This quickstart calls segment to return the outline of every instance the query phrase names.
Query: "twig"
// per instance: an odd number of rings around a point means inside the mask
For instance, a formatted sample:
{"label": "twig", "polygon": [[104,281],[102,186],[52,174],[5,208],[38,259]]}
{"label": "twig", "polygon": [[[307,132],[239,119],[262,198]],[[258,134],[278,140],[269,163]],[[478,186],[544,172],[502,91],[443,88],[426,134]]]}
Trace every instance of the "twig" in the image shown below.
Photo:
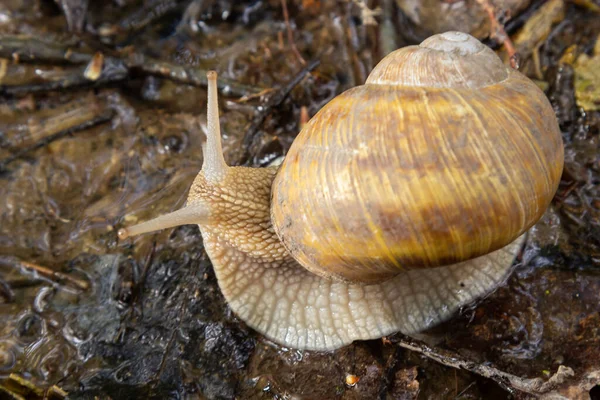
{"label": "twig", "polygon": [[298,59],[302,66],[306,66],[306,62],[301,55],[297,48],[293,36],[293,32],[289,20],[289,15],[287,7],[287,0],[280,0],[283,12],[284,20],[285,22],[288,39],[289,44],[291,48],[297,59]]}
{"label": "twig", "polygon": [[[515,17],[508,20],[504,25],[504,29],[506,33],[511,34],[515,32],[522,27],[527,20],[536,12],[538,8],[545,4],[548,0],[534,0],[525,10],[521,12]],[[499,43],[493,40],[489,43],[485,43],[489,46],[494,49],[495,49],[504,43]],[[442,2],[448,4],[453,4],[463,2],[466,0],[439,0]]]}
{"label": "twig", "polygon": [[63,90],[76,88],[89,87],[93,86],[93,82],[86,79],[83,75],[85,69],[79,68],[75,68],[70,71],[56,80],[40,83],[17,85],[0,85],[0,94],[11,95],[23,95],[31,93],[45,92],[57,90]]}
{"label": "twig", "polygon": [[8,283],[1,279],[0,280],[0,295],[4,297],[5,301],[9,303],[13,302],[14,298],[14,293],[11,287]]}
{"label": "twig", "polygon": [[[22,85],[0,85],[0,94],[20,95],[30,93],[69,89],[87,87],[99,87],[111,83],[125,80],[129,74],[128,67],[124,64],[122,60],[112,57],[104,57],[102,68],[98,75],[93,80],[86,77],[87,66],[74,67],[66,74],[59,79],[41,83]],[[94,59],[90,56],[90,63],[95,63]],[[39,59],[41,62],[46,60]]]}
{"label": "twig", "polygon": [[491,24],[490,33],[490,37],[503,43],[506,49],[512,68],[518,69],[518,55],[510,38],[506,32],[503,25],[498,20],[496,14],[496,10],[489,0],[476,0],[478,3],[488,15]]}
{"label": "twig", "polygon": [[432,347],[423,342],[401,334],[396,334],[393,341],[402,347],[421,354],[439,363],[453,368],[465,370],[486,378],[490,379],[507,391],[513,394],[517,391],[533,395],[538,395],[546,393],[555,388],[563,382],[569,377],[574,376],[574,372],[571,368],[560,365],[558,371],[546,381],[540,378],[522,378],[497,369],[493,367],[466,360],[456,353],[446,350]]}
{"label": "twig", "polygon": [[294,88],[297,85],[303,80],[305,76],[316,68],[321,62],[317,59],[310,63],[297,74],[288,82],[273,93],[270,96],[262,106],[260,111],[253,119],[246,129],[243,141],[243,153],[238,163],[240,165],[245,164],[249,161],[250,153],[250,148],[256,139],[256,135],[260,127],[268,115],[272,112],[274,108],[280,105]]}
{"label": "twig", "polygon": [[523,11],[513,18],[507,21],[504,27],[505,31],[509,34],[511,34],[515,32],[519,29],[528,21],[531,16],[535,14],[539,8],[547,2],[547,0],[537,0],[532,2],[532,4]]}
{"label": "twig", "polygon": [[358,51],[358,44],[362,42],[361,37],[358,36],[364,36],[365,31],[360,32],[352,15],[352,3],[347,3],[345,6],[344,18],[341,19],[341,25],[343,29],[341,33],[344,37],[340,40],[344,40],[345,48],[345,56],[349,65],[351,65],[351,69],[348,67],[348,72],[352,72],[351,78],[349,83],[354,86],[364,83],[367,76],[367,72],[359,58],[357,51]]}
{"label": "twig", "polygon": [[4,126],[0,125],[0,129],[4,132],[3,137],[0,137],[0,143],[3,147],[7,147],[14,150],[28,147],[40,141],[58,133],[68,130],[95,119],[105,113],[106,109],[106,104],[91,94],[81,99],[59,106],[52,110],[52,114],[48,116],[40,117],[31,114],[27,115],[25,120]]}
{"label": "twig", "polygon": [[133,33],[142,29],[154,21],[162,17],[168,13],[176,9],[180,6],[178,1],[174,0],[154,0],[156,1],[147,2],[137,10],[129,14],[125,17],[115,24],[105,24],[100,28],[98,33],[102,36],[113,36],[122,33]]}
{"label": "twig", "polygon": [[523,61],[531,56],[535,73],[538,79],[543,79],[543,75],[542,66],[540,58],[540,49],[544,44],[546,39],[552,32],[552,28],[555,23],[564,20],[565,6],[564,0],[549,0],[539,8],[536,13],[532,15],[519,31],[513,37],[513,45]]}
{"label": "twig", "polygon": [[459,399],[464,394],[472,387],[476,384],[476,381],[472,381],[468,386],[455,396],[455,399]]}
{"label": "twig", "polygon": [[24,274],[32,275],[36,278],[43,278],[59,285],[73,286],[78,289],[83,290],[89,289],[90,285],[87,281],[73,277],[69,275],[43,266],[23,261],[13,256],[0,256],[0,264],[9,267],[17,269],[20,272]]}
{"label": "twig", "polygon": [[3,146],[18,150],[8,157],[0,161],[0,171],[4,170],[9,164],[30,152],[40,148],[55,140],[70,134],[110,120],[114,114],[113,109],[106,105],[99,104],[94,97],[94,102],[79,102],[75,105],[69,104],[58,109],[56,114],[46,118],[40,119],[30,118],[25,131],[7,135],[5,139],[0,142]]}
{"label": "twig", "polygon": [[107,115],[102,115],[93,119],[50,136],[31,146],[21,150],[0,161],[0,172],[4,172],[9,164],[17,160],[22,158],[29,153],[43,147],[56,140],[63,137],[76,132],[81,131],[93,126],[109,121],[111,117]]}
{"label": "twig", "polygon": [[399,347],[395,347],[392,354],[388,358],[382,375],[382,379],[380,384],[379,397],[380,400],[385,400],[387,397],[390,384],[393,382],[394,373],[396,372],[399,358],[401,351]]}
{"label": "twig", "polygon": [[143,296],[144,290],[144,286],[147,280],[148,272],[149,271],[154,259],[156,248],[156,240],[153,240],[152,247],[144,263],[143,269],[141,273],[140,280],[135,283],[135,287],[133,293],[134,298],[133,298],[132,302],[138,302],[140,308],[142,319],[143,317],[144,308]]}
{"label": "twig", "polygon": [[[158,76],[172,80],[181,83],[195,86],[206,87],[208,82],[206,76],[207,70],[191,66],[184,66],[175,64],[150,58],[138,53],[129,56],[125,62],[128,68],[138,70],[145,74]],[[257,93],[264,89],[245,85],[223,77],[219,77],[217,84],[220,91],[225,95],[231,95],[239,97],[250,95]]]}
{"label": "twig", "polygon": [[91,59],[92,55],[87,53],[83,53],[73,49],[74,43],[68,43],[46,42],[34,37],[22,35],[0,35],[0,57],[12,59],[16,61],[42,61],[59,64],[64,63],[74,63],[79,64],[87,62]]}
{"label": "twig", "polygon": [[[7,36],[0,36],[0,58],[11,58],[16,61],[43,62],[54,64],[70,63],[77,64],[89,63],[84,67],[77,67],[58,80],[36,84],[12,86],[6,85],[0,85],[0,93],[15,95],[28,93],[85,87],[98,87],[127,79],[135,72],[140,72],[145,75],[155,75],[181,83],[202,87],[207,87],[206,70],[193,66],[179,65],[154,59],[139,53],[124,54],[121,56],[105,55],[101,53],[89,54],[72,51],[70,46],[66,44],[43,42],[35,38],[20,36]],[[226,78],[219,78],[218,87],[223,94],[239,97],[252,95],[261,92],[263,88],[245,85]],[[89,67],[95,67],[94,79],[90,79]],[[99,69],[97,63],[99,58],[103,59]]]}
{"label": "twig", "polygon": [[0,381],[3,385],[0,385],[0,398],[5,399],[43,399],[61,400],[67,397],[68,393],[56,385],[54,385],[48,388],[44,388],[45,385],[40,385],[15,373],[10,373],[9,377],[4,377]]}

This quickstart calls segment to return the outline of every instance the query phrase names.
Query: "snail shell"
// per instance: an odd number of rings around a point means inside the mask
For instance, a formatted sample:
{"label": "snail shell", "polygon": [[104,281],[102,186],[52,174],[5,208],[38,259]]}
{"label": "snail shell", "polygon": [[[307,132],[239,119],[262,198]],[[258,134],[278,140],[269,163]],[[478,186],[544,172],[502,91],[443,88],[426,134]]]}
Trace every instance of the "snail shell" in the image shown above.
{"label": "snail shell", "polygon": [[427,38],[421,45],[403,48],[388,55],[373,70],[364,85],[350,89],[331,101],[312,118],[295,140],[275,179],[272,192],[272,219],[275,230],[289,252],[306,268],[315,274],[351,281],[374,282],[384,280],[405,270],[446,265],[475,258],[506,246],[533,225],[545,211],[558,187],[563,165],[563,145],[552,107],[541,90],[522,74],[505,66],[493,51],[469,35],[457,31]]}

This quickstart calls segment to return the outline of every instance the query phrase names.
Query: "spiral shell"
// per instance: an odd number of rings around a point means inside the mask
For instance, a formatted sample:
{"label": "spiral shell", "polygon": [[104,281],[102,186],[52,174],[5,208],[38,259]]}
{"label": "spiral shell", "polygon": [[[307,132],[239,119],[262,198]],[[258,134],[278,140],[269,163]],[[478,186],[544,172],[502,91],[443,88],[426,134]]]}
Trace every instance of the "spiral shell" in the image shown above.
{"label": "spiral shell", "polygon": [[364,85],[353,88],[336,97],[314,116],[296,138],[273,183],[271,212],[274,229],[289,252],[308,270],[322,276],[358,282],[374,282],[384,280],[404,270],[440,266],[471,259],[501,248],[514,240],[536,222],[547,208],[558,186],[563,166],[563,144],[553,109],[541,90],[525,76],[503,65],[494,52],[469,35],[457,32],[449,32],[427,39],[420,45],[403,48],[388,55],[375,67]]}

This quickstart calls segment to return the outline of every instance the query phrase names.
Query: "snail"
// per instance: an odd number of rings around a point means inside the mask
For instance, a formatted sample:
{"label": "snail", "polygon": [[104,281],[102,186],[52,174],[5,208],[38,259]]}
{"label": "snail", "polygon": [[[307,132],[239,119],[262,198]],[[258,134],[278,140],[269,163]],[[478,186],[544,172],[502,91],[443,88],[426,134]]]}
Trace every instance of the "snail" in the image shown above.
{"label": "snail", "polygon": [[332,350],[357,340],[378,338],[399,331],[408,334],[419,332],[450,318],[458,309],[489,293],[506,279],[525,239],[526,231],[543,215],[558,187],[563,165],[563,144],[554,112],[542,91],[528,78],[504,65],[493,51],[468,34],[447,32],[389,54],[373,69],[365,84],[346,91],[325,105],[302,129],[279,167],[255,168],[225,165],[221,144],[215,71],[208,72],[208,129],[202,168],[191,186],[185,208],[119,231],[120,238],[185,224],[198,224],[221,290],[231,309],[248,325],[279,344],[297,349]]}

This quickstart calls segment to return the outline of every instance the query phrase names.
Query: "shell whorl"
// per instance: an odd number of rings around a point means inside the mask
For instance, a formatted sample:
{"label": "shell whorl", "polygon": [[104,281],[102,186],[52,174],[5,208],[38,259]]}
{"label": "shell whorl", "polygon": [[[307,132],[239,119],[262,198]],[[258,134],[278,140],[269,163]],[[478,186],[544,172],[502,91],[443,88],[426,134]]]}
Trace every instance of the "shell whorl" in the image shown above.
{"label": "shell whorl", "polygon": [[417,46],[409,46],[395,51],[386,56],[373,70],[367,79],[366,84],[394,85],[401,86],[447,88],[467,88],[476,89],[496,84],[508,78],[509,72],[498,56],[489,48],[470,35],[460,32],[448,32],[430,37]]}

